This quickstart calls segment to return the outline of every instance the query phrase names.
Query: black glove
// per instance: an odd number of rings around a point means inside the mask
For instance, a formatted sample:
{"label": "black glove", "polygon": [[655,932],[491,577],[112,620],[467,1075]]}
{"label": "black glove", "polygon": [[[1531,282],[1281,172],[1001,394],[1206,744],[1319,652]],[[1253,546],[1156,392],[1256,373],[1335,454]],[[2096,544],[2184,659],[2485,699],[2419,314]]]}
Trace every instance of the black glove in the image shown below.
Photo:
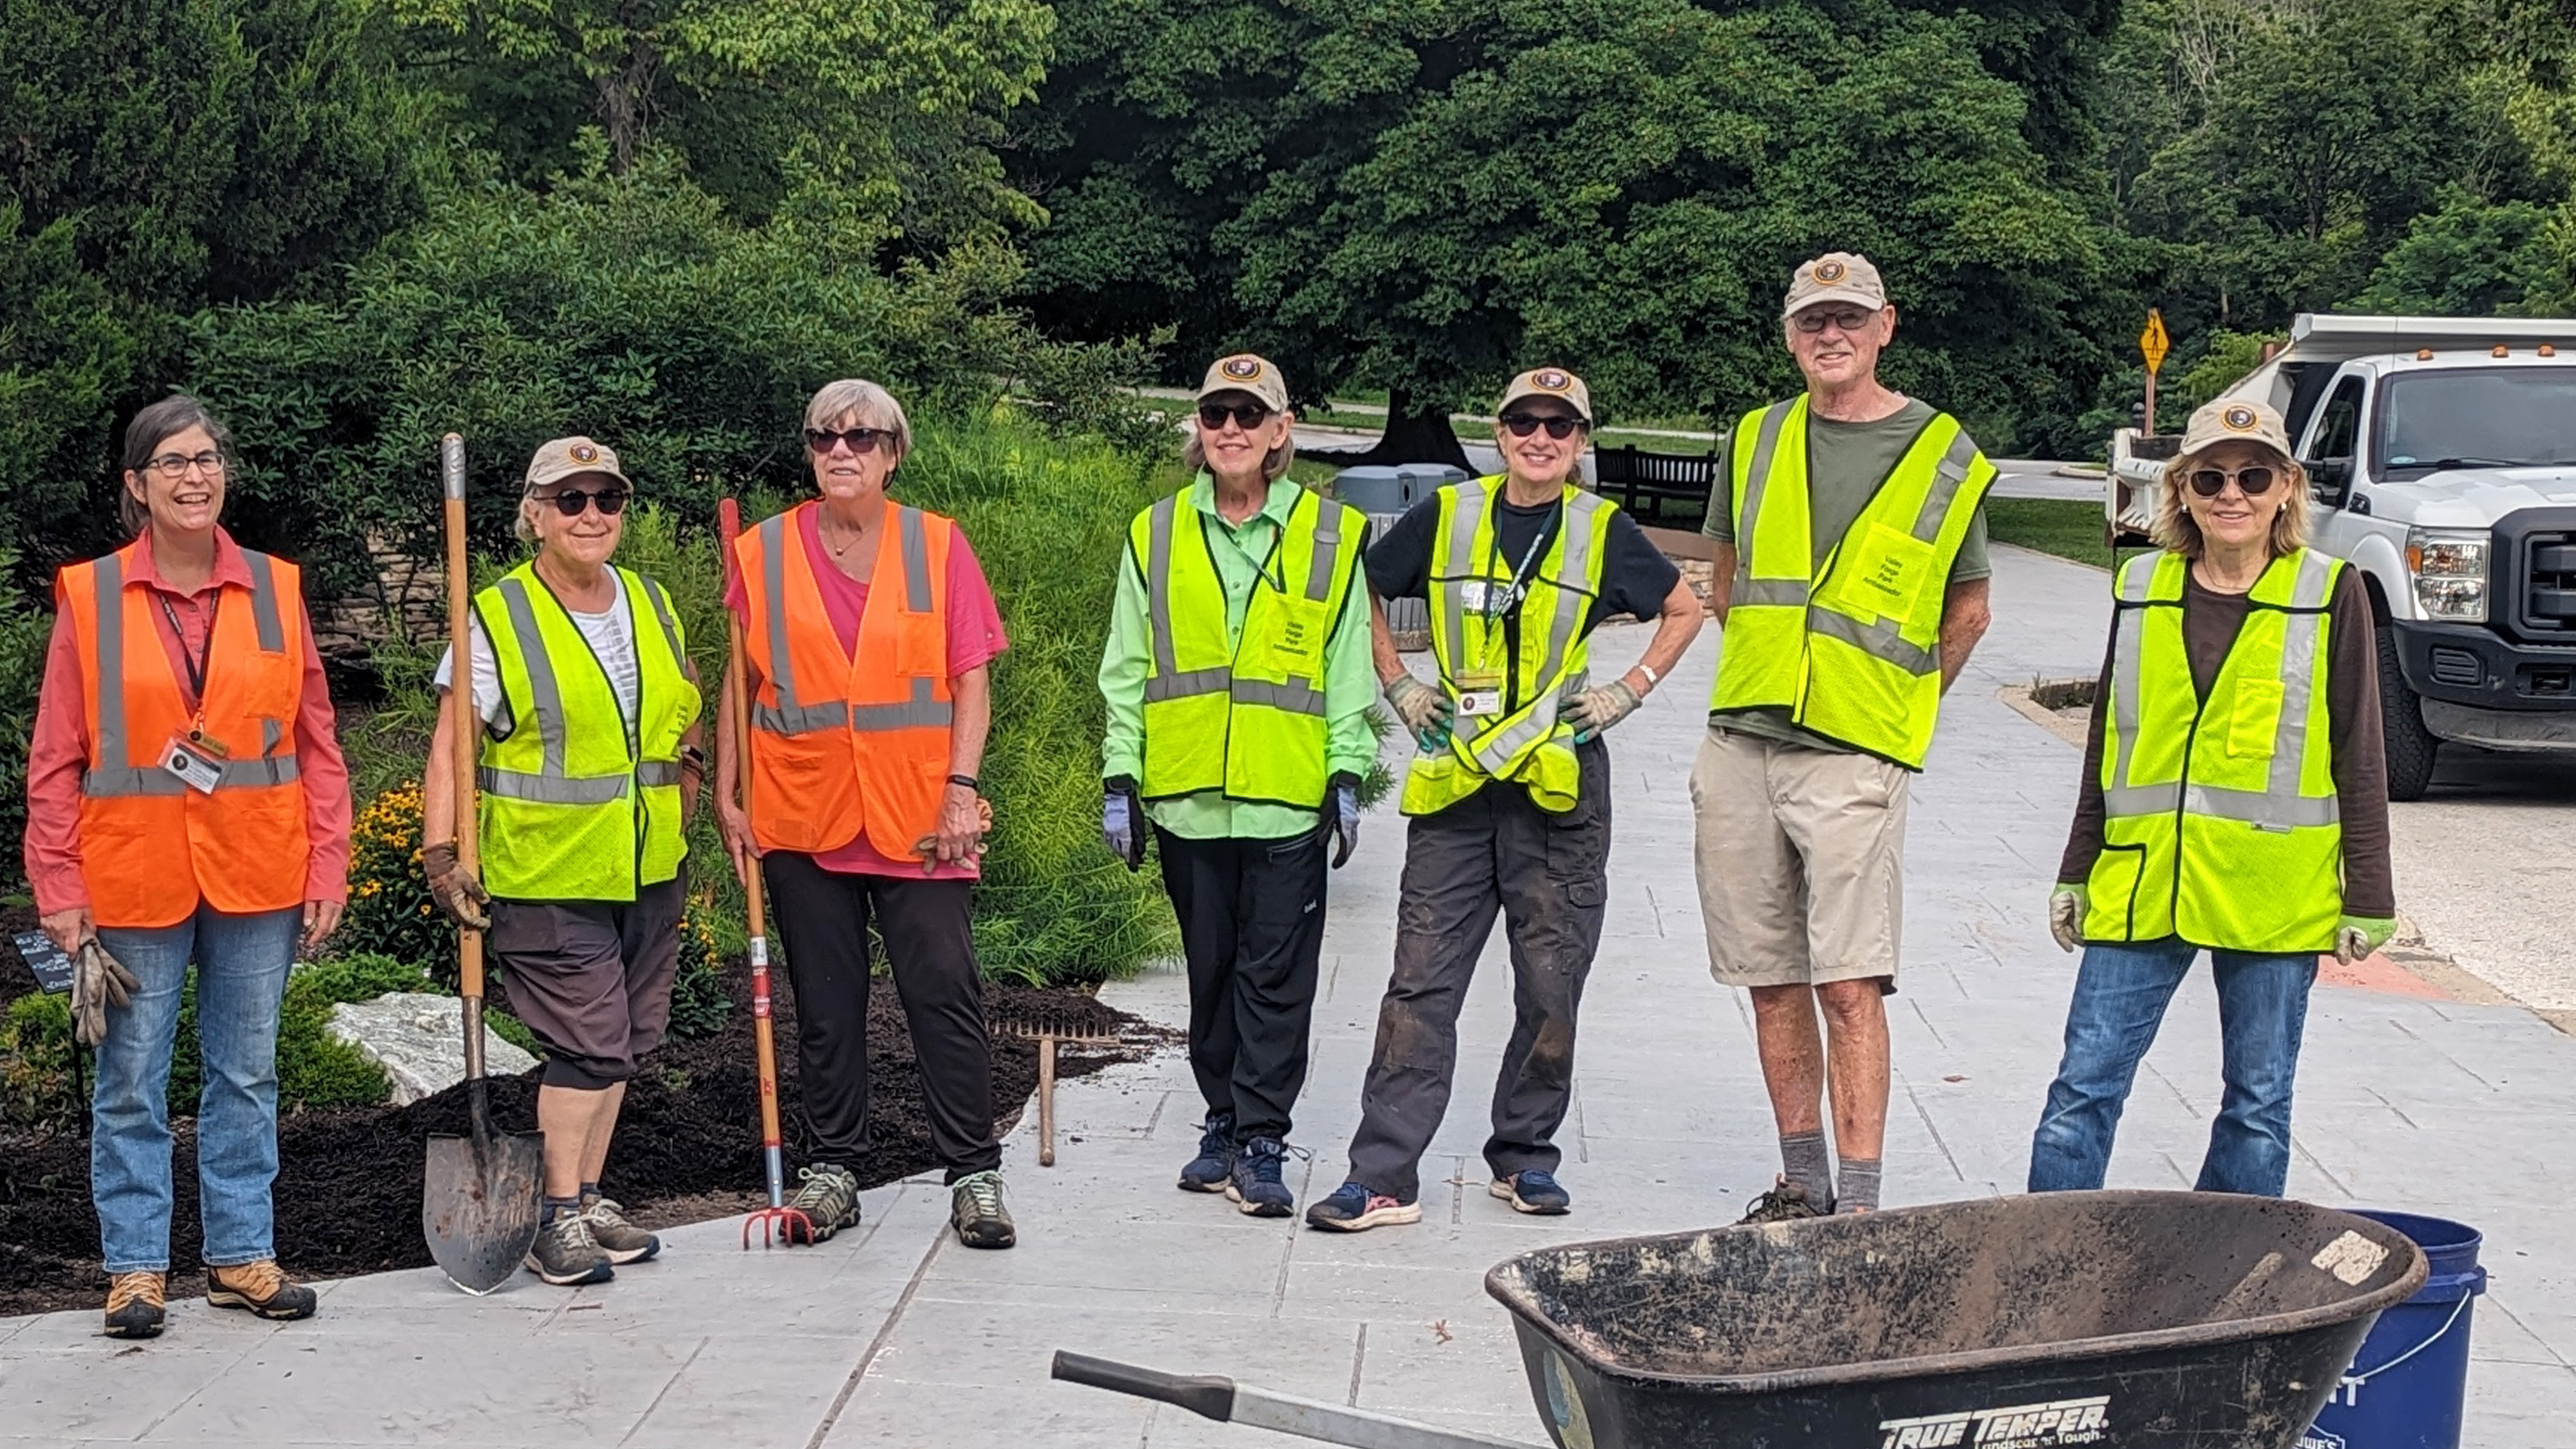
{"label": "black glove", "polygon": [[1329,781],[1327,797],[1322,808],[1318,834],[1335,842],[1335,849],[1330,865],[1337,870],[1349,859],[1355,848],[1359,825],[1360,808],[1357,796],[1360,781],[1358,776],[1346,771],[1335,773]]}
{"label": "black glove", "polygon": [[1117,776],[1104,780],[1103,833],[1108,849],[1132,871],[1140,869],[1145,855],[1145,834],[1147,826],[1137,785],[1131,777]]}

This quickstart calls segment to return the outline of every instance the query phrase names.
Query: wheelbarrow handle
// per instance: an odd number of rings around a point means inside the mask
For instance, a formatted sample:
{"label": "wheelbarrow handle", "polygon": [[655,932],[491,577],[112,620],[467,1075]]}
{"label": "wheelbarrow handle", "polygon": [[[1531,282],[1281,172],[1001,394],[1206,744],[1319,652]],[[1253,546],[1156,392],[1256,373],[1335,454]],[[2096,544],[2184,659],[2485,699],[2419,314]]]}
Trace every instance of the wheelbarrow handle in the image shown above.
{"label": "wheelbarrow handle", "polygon": [[1234,1380],[1217,1375],[1182,1375],[1060,1350],[1053,1357],[1051,1378],[1169,1403],[1220,1423],[1231,1421],[1236,1391]]}
{"label": "wheelbarrow handle", "polygon": [[1239,1423],[1355,1449],[1535,1449],[1526,1442],[1437,1427],[1361,1409],[1274,1392],[1213,1375],[1180,1375],[1058,1350],[1053,1361],[1054,1378],[1170,1403],[1216,1421]]}

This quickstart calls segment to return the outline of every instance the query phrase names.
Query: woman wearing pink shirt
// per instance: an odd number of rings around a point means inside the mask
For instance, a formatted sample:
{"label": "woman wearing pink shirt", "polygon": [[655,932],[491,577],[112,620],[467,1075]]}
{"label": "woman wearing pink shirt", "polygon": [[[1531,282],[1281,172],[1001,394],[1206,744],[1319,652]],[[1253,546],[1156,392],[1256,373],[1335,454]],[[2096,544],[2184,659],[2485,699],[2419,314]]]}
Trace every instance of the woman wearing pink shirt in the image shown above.
{"label": "woman wearing pink shirt", "polygon": [[991,1056],[969,918],[980,836],[978,774],[990,719],[989,663],[1008,645],[992,595],[964,534],[951,521],[889,499],[888,488],[912,441],[902,407],[879,385],[854,378],[825,385],[808,405],[803,437],[819,495],[741,534],[728,602],[740,626],[751,707],[749,809],[738,798],[733,713],[718,712],[718,816],[739,870],[757,860],[777,923],[798,1015],[800,1084],[813,1147],[791,1205],[807,1215],[817,1241],[859,1221],[857,1166],[868,1150],[866,1033],[872,929],[882,939],[919,1062],[933,1151],[952,1190],[952,1226],[967,1247],[1008,1248],[1016,1235],[1002,1196],[990,1084]]}

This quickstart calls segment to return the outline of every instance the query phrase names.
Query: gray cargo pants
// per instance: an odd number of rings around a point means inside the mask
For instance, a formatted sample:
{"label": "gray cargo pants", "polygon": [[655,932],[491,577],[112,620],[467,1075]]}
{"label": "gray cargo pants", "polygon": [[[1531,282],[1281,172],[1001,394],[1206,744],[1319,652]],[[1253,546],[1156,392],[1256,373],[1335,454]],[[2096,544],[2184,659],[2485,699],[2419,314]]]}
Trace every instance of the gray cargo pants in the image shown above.
{"label": "gray cargo pants", "polygon": [[1550,1139],[1570,1108],[1577,1009],[1603,926],[1611,810],[1606,750],[1597,740],[1576,748],[1581,771],[1577,806],[1561,816],[1542,812],[1520,786],[1494,783],[1448,809],[1410,821],[1393,968],[1364,1088],[1362,1121],[1352,1144],[1349,1180],[1406,1202],[1419,1200],[1419,1163],[1446,1114],[1456,1062],[1456,1025],[1467,987],[1500,909],[1505,918],[1514,977],[1515,1027],[1500,1064],[1484,1158],[1496,1176],[1556,1168],[1562,1156]]}

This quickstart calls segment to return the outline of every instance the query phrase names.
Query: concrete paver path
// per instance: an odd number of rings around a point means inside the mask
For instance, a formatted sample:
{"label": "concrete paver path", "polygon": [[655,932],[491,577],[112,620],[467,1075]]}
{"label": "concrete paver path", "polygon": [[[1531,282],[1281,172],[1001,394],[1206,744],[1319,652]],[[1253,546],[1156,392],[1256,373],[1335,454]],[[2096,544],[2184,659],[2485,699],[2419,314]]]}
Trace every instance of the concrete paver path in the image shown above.
{"label": "concrete paver path", "polygon": [[[1481,1291],[1487,1265],[1535,1244],[1731,1221],[1778,1166],[1743,998],[1710,982],[1692,876],[1686,778],[1714,662],[1709,639],[1612,741],[1617,786],[1611,925],[1584,1004],[1576,1111],[1562,1135],[1575,1216],[1530,1220],[1488,1196],[1479,1151],[1487,1086],[1511,1017],[1499,932],[1462,1020],[1461,1087],[1429,1163],[1423,1224],[1345,1237],[1241,1217],[1223,1200],[1174,1190],[1201,1109],[1177,1053],[1063,1087],[1058,1166],[1040,1169],[1024,1125],[1006,1163],[1023,1245],[1002,1254],[965,1251],[944,1233],[945,1192],[928,1181],[868,1193],[864,1228],[817,1249],[743,1253],[729,1221],[669,1233],[663,1260],[574,1293],[523,1280],[489,1299],[466,1299],[427,1271],[329,1284],[316,1321],[276,1327],[180,1304],[162,1341],[127,1347],[94,1336],[94,1311],[0,1321],[0,1443],[435,1444],[499,1448],[1033,1444],[1133,1449],[1290,1442],[1045,1378],[1050,1351],[1067,1347],[1543,1442],[1502,1311]],[[2042,912],[2073,796],[2077,752],[2000,701],[1999,687],[2096,667],[2107,609],[2101,573],[1999,548],[1995,628],[1952,697],[1911,817],[1905,969],[1893,1007],[1896,1082],[1886,1166],[1890,1206],[2017,1190],[2074,971],[2048,941]],[[2457,1216],[2486,1230],[2492,1292],[2477,1306],[2469,1443],[2480,1449],[2560,1449],[2576,1432],[2576,1257],[2567,1206],[2576,1175],[2576,1043],[2520,1009],[2324,986],[2313,1004],[2297,1114],[2294,1195]],[[1294,1138],[1316,1154],[1291,1176],[1303,1202],[1338,1183],[1389,959],[1404,830],[1389,809],[1368,820],[1358,857],[1335,876],[1312,1072]],[[2202,971],[2179,997],[2123,1124],[2113,1185],[2188,1187],[2219,1090],[2214,1000]],[[1181,977],[1168,971],[1111,989],[1118,1005],[1177,1025],[1186,1005]],[[1599,657],[1624,666],[1646,638],[1637,627],[1605,630]]]}

